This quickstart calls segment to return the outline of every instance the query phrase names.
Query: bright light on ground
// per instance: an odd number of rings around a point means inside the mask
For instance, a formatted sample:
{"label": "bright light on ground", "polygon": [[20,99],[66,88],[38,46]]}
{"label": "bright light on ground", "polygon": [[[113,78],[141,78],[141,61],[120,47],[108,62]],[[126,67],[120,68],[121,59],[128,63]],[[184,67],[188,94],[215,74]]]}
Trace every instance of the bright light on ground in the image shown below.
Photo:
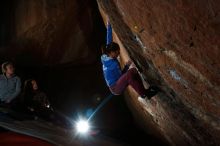
{"label": "bright light on ground", "polygon": [[80,133],[87,133],[88,132],[90,127],[89,128],[89,124],[87,120],[81,120],[77,122],[76,125],[77,131]]}

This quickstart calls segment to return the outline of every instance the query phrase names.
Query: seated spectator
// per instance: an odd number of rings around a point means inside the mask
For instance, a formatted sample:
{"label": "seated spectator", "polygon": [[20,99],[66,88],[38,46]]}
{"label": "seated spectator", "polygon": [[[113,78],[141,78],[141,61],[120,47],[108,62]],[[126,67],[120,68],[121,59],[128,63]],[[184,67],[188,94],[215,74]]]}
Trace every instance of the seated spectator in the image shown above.
{"label": "seated spectator", "polygon": [[15,70],[14,65],[10,62],[6,62],[2,64],[2,75],[0,75],[0,103],[3,104],[9,104],[20,94],[21,88],[21,81],[19,77],[15,75]]}
{"label": "seated spectator", "polygon": [[46,110],[53,110],[48,99],[48,98],[44,92],[43,92],[39,89],[36,81],[32,79],[25,81],[24,89],[23,100],[24,98],[24,103],[28,110],[32,111],[33,112],[38,112],[36,113]]}
{"label": "seated spectator", "polygon": [[24,86],[23,101],[26,109],[31,113],[46,120],[52,121],[64,127],[68,127],[68,128],[72,126],[71,122],[62,114],[58,112],[53,109],[47,96],[44,92],[40,90],[36,81],[37,80],[31,79],[26,81]]}

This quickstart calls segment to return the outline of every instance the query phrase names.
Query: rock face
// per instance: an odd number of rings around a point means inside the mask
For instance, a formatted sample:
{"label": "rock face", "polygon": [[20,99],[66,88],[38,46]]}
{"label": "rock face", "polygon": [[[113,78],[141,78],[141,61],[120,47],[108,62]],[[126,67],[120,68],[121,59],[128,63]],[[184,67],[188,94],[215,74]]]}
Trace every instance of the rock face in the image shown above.
{"label": "rock face", "polygon": [[14,57],[17,62],[18,59],[21,63],[38,64],[42,64],[53,65],[67,63],[91,63],[97,58],[96,53],[97,55],[98,46],[96,42],[99,44],[103,41],[95,38],[104,38],[100,36],[103,28],[103,25],[99,15],[96,3],[88,0],[83,1],[63,0],[22,0],[20,1],[14,1],[7,6],[11,8],[10,13],[6,13],[7,20],[10,20],[12,36],[11,39],[13,43],[7,48],[7,55],[10,58]]}
{"label": "rock face", "polygon": [[132,98],[128,98],[127,101],[132,111],[142,122],[148,130],[154,129],[155,133],[162,135],[173,145],[220,145],[220,78],[220,63],[219,59],[220,51],[220,5],[219,1],[211,0],[213,1],[197,0],[192,1],[184,0],[179,0],[175,1],[169,0],[129,0],[125,1],[111,0],[107,1],[103,0],[98,0],[100,11],[105,22],[108,16],[114,30],[114,40],[120,44],[121,48],[121,57],[122,63],[130,57],[137,65],[146,82],[150,84],[156,84],[162,88],[162,92],[148,102],[143,105],[138,102],[136,93],[130,88],[128,92]]}

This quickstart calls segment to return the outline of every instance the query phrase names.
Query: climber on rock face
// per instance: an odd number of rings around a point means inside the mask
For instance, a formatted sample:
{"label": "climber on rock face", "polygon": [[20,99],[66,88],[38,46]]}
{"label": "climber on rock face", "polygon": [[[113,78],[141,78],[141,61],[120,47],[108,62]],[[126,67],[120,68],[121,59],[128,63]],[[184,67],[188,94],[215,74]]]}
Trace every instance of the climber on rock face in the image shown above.
{"label": "climber on rock face", "polygon": [[117,59],[120,53],[120,49],[118,44],[113,42],[110,43],[106,46],[108,47],[103,48],[103,56],[102,54],[101,59],[103,66],[103,71],[106,82],[111,92],[115,95],[120,95],[125,90],[128,85],[131,85],[140,96],[141,98],[145,98],[146,97],[149,99],[153,96],[157,94],[158,91],[157,91],[156,87],[150,87],[149,89],[145,89],[144,87],[141,79],[136,68],[132,67],[130,67],[132,63],[131,61],[128,61],[125,66],[123,70],[120,69],[119,61]]}

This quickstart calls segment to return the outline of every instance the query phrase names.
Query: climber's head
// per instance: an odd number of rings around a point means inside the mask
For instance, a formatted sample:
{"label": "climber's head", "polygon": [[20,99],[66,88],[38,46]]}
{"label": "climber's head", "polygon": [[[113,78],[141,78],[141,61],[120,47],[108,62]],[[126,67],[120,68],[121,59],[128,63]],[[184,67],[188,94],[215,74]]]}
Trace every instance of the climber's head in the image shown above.
{"label": "climber's head", "polygon": [[112,42],[106,46],[103,50],[104,54],[106,54],[108,56],[113,58],[117,58],[119,56],[120,52],[120,48],[118,44],[114,42]]}

